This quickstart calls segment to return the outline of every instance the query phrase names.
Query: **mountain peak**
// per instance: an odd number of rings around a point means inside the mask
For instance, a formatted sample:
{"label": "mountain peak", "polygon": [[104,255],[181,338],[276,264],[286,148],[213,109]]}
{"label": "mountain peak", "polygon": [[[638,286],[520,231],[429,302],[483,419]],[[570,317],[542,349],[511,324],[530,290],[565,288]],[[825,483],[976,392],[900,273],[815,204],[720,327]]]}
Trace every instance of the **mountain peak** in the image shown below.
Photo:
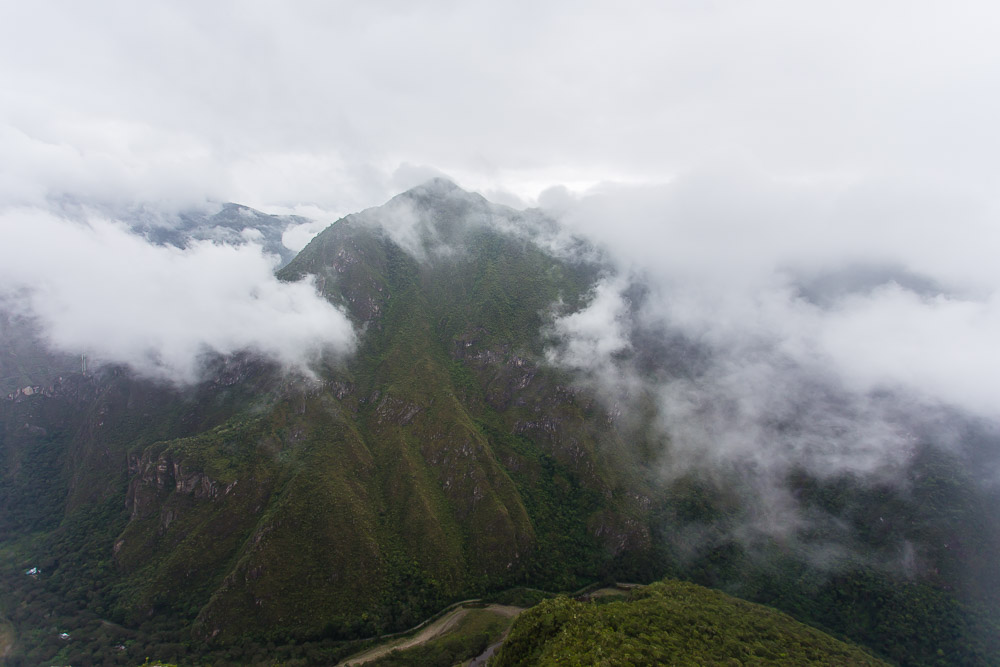
{"label": "mountain peak", "polygon": [[437,189],[441,189],[447,191],[462,189],[451,180],[445,177],[434,177],[424,183],[424,187]]}
{"label": "mountain peak", "polygon": [[408,190],[402,194],[416,196],[444,196],[455,193],[469,194],[449,179],[442,177],[435,177],[427,181]]}

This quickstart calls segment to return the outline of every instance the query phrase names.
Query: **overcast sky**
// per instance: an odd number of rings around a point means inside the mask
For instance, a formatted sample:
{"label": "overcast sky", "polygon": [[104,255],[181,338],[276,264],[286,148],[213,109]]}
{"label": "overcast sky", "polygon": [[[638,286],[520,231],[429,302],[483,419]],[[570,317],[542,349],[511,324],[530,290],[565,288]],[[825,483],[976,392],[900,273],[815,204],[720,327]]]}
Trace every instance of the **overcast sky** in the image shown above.
{"label": "overcast sky", "polygon": [[503,191],[531,200],[547,187],[563,183],[576,191],[598,182],[659,182],[703,165],[738,164],[784,178],[849,181],[887,175],[946,183],[981,194],[997,189],[1000,46],[996,39],[1000,9],[990,2],[831,2],[686,0],[669,2],[181,2],[5,2],[0,10],[0,197],[8,202],[67,192],[93,197],[186,200],[209,197],[266,208],[308,206],[344,213],[379,203],[433,167],[468,187],[502,198]]}
{"label": "overcast sky", "polygon": [[[38,209],[63,196],[104,204],[146,204],[181,207],[212,201],[236,201],[271,212],[299,212],[327,221],[372,206],[438,172],[501,203],[545,206],[614,250],[623,267],[641,269],[664,286],[660,314],[725,348],[727,341],[765,338],[796,360],[824,358],[860,390],[899,384],[994,415],[1000,393],[1000,238],[997,197],[1000,187],[1000,6],[990,2],[854,1],[492,2],[18,2],[0,0],[0,245],[0,279],[47,277],[49,290],[68,300],[79,282],[70,270],[29,254],[43,241],[78,238]],[[888,282],[873,292],[849,292],[817,306],[794,291],[810,276],[822,282],[859,266],[870,273],[890,267],[936,289],[922,292]],[[83,242],[114,241],[94,262],[120,261],[115,275],[145,275],[136,262],[216,276],[210,261],[181,262],[168,251],[115,253],[130,244],[112,223],[96,222]],[[308,310],[309,298],[274,285],[249,253],[236,263],[248,267],[241,295],[273,294],[275,312]],[[222,334],[217,350],[243,343],[241,318],[226,316],[236,329]],[[350,349],[354,335],[329,311],[313,323],[338,321],[341,349]],[[85,322],[114,320],[116,293]],[[621,312],[610,282],[598,296],[607,313]],[[185,298],[161,300],[178,304],[180,321],[196,321],[204,312],[184,310]],[[36,237],[10,233],[32,223]],[[210,259],[210,247],[192,250]]]}

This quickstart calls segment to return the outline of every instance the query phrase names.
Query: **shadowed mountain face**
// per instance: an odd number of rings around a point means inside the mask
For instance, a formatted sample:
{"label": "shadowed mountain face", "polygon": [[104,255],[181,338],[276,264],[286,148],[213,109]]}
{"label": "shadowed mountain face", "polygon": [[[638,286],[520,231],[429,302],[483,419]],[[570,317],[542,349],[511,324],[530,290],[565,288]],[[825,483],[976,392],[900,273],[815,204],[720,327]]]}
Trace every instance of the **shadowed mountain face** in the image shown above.
{"label": "shadowed mountain face", "polygon": [[[2,403],[2,529],[5,536],[42,531],[32,554],[49,553],[41,567],[64,577],[94,578],[106,612],[127,624],[162,615],[193,620],[196,637],[221,641],[250,633],[269,636],[356,636],[405,627],[452,600],[524,583],[573,588],[604,572],[646,561],[651,548],[640,484],[622,472],[629,453],[612,420],[591,396],[571,388],[567,377],[542,365],[541,327],[553,302],[576,303],[586,293],[598,267],[559,262],[528,241],[534,223],[442,182],[402,196],[384,208],[345,218],[317,237],[280,275],[288,280],[312,273],[327,299],[345,306],[363,339],[355,356],[323,365],[315,381],[287,378],[267,363],[248,356],[216,360],[197,387],[169,390],[106,367],[84,377],[74,373],[36,395],[20,396]],[[75,556],[74,530],[86,530],[92,551]],[[498,232],[492,218],[523,229],[525,236]],[[401,227],[374,225],[383,213]]]}
{"label": "shadowed mountain face", "polygon": [[36,325],[30,320],[0,308],[0,396],[6,396],[16,391],[51,385],[62,374],[68,374],[83,371],[83,358],[76,355],[55,353],[49,350],[40,339],[41,333]]}
{"label": "shadowed mountain face", "polygon": [[[452,601],[520,585],[568,591],[601,577],[647,581],[668,573],[736,592],[863,642],[881,655],[905,662],[946,647],[976,661],[996,622],[977,606],[996,589],[997,525],[989,504],[995,493],[974,480],[966,460],[989,461],[997,433],[951,414],[912,423],[921,442],[900,481],[873,480],[847,474],[823,476],[790,465],[774,483],[808,521],[768,540],[748,539],[744,528],[755,515],[752,469],[666,475],[672,448],[657,425],[662,417],[652,385],[640,383],[618,396],[552,362],[553,323],[595,302],[595,286],[613,272],[593,247],[558,233],[557,224],[540,213],[499,207],[437,179],[328,227],[278,273],[286,281],[311,276],[321,294],[348,313],[361,341],[353,355],[323,360],[312,379],[293,377],[250,353],[208,360],[203,382],[182,389],[159,386],[118,367],[65,373],[34,391],[0,401],[0,540],[5,590],[22,595],[30,566],[44,572],[33,584],[91,613],[149,634],[164,628],[213,647],[248,638],[263,640],[354,638],[410,626]],[[708,353],[698,342],[634,321],[630,351],[621,355],[649,378],[698,373]],[[964,446],[933,447],[964,423]],[[802,426],[787,415],[773,428],[777,438]],[[643,285],[627,290],[636,308],[643,299]]]}

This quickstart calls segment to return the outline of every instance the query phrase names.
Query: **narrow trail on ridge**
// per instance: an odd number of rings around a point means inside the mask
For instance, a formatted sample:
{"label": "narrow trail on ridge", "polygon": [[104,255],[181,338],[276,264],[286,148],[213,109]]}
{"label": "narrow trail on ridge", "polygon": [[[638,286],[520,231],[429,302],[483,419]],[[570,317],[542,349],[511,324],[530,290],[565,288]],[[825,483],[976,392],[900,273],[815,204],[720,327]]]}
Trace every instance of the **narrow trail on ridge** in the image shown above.
{"label": "narrow trail on ridge", "polygon": [[391,641],[346,659],[337,666],[360,665],[375,660],[395,650],[403,650],[424,644],[449,632],[467,615],[472,611],[490,611],[511,618],[515,617],[525,609],[506,605],[490,604],[483,607],[471,607],[460,606],[425,627],[411,637]]}

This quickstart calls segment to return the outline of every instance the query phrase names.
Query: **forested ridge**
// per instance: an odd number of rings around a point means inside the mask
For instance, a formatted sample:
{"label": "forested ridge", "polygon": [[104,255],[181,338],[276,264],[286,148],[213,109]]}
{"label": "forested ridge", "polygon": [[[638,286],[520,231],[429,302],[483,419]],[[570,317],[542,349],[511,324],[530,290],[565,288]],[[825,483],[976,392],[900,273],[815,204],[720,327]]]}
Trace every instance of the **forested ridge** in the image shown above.
{"label": "forested ridge", "polygon": [[[846,473],[821,477],[808,469],[794,470],[778,481],[802,515],[823,520],[805,526],[786,540],[746,539],[743,530],[755,509],[744,503],[739,472],[663,476],[670,449],[658,429],[655,398],[638,388],[625,404],[551,361],[552,318],[578,312],[593,300],[593,285],[611,270],[597,250],[546,247],[544,236],[554,223],[540,214],[501,208],[441,180],[403,194],[385,206],[343,218],[318,236],[278,274],[287,281],[309,276],[329,301],[344,309],[359,332],[359,348],[347,357],[324,357],[312,379],[289,374],[251,352],[209,359],[200,383],[177,388],[143,378],[114,365],[58,374],[42,390],[0,400],[0,636],[14,636],[8,663],[139,664],[149,656],[186,664],[327,664],[357,651],[363,640],[411,627],[456,601],[526,586],[557,593],[601,581],[655,582],[666,576],[718,589],[790,614],[794,619],[859,645],[873,657],[900,664],[995,664],[999,652],[996,492],[975,478],[973,460],[994,446],[997,437],[988,427],[965,426],[967,450],[939,447],[929,435],[916,449],[902,481],[880,483]],[[522,644],[524,661],[548,651],[532,633],[566,627],[560,642],[583,638],[566,619],[577,613],[605,626],[592,645],[580,644],[581,655],[611,649],[621,628],[647,635],[649,656],[696,649],[632,624],[635,609],[683,624],[685,594],[708,605],[700,613],[726,639],[724,659],[766,660],[782,652],[769,644],[739,646],[744,629],[717,594],[665,580],[630,601],[579,607],[569,599],[542,603],[519,623],[510,652]],[[652,375],[683,371],[698,349],[691,343],[668,345],[647,330],[636,333],[632,353]],[[377,222],[404,208],[417,219],[416,247]],[[813,640],[795,639],[806,657]],[[635,304],[643,298],[641,284],[630,291]]]}

